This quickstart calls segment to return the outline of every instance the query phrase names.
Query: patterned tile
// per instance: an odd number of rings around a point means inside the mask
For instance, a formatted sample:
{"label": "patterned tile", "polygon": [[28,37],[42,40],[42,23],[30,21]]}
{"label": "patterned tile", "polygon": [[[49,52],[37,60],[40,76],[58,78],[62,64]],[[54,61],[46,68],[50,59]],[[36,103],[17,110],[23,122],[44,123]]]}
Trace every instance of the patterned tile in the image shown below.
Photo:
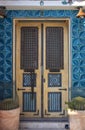
{"label": "patterned tile", "polygon": [[[43,16],[41,15],[42,13],[40,10],[28,10],[30,11],[24,10],[20,10],[22,11],[16,10],[7,10],[6,12],[7,16],[8,17],[4,19],[0,19],[0,81],[7,82],[8,80],[8,82],[12,81],[12,56],[13,38],[12,34],[13,26],[13,18],[32,18],[36,17],[43,18],[41,17],[49,18],[47,17],[58,18],[70,18],[71,22],[71,26],[72,28],[71,33],[71,37],[72,55],[72,80],[71,78],[72,84],[72,90],[77,87],[79,87],[78,91],[75,89],[76,92],[72,91],[72,97],[77,96],[75,95],[80,95],[85,96],[85,95],[82,91],[82,86],[84,89],[85,80],[84,82],[85,75],[84,77],[85,69],[85,23],[84,19],[80,19],[76,18],[77,10],[44,10],[43,12]],[[5,91],[6,97],[10,97],[12,94],[12,86]],[[2,86],[0,86],[0,96],[2,92]]]}

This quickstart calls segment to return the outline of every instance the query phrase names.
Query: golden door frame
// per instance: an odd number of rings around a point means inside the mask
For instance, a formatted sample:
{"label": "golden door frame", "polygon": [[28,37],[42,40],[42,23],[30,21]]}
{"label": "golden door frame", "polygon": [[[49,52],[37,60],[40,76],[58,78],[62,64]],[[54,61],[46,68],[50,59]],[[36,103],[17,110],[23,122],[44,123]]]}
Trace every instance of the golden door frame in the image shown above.
{"label": "golden door frame", "polygon": [[[58,26],[62,24],[63,22],[64,21],[67,26],[67,30],[68,28],[67,33],[70,29],[70,20],[68,19],[46,19],[48,20],[44,19],[36,19],[36,21],[36,22],[33,21],[35,21],[34,19],[14,19],[13,23],[14,22],[13,26],[14,24],[13,29],[14,27],[13,31],[14,29],[13,34],[13,82],[14,82],[13,86],[14,84],[13,89],[14,87],[13,92],[13,96],[15,96],[15,88],[16,90],[15,85],[15,78],[16,80],[15,75],[16,75],[15,70],[15,65],[16,61],[15,63],[16,56],[15,56],[16,54],[16,46],[15,45],[17,41],[16,40],[16,27],[18,24],[18,22],[20,26],[20,22],[22,27],[22,23],[26,22],[25,23],[26,26],[28,21],[28,23],[33,22],[31,23],[32,27],[34,22],[34,25],[36,26],[38,25],[39,27],[41,23],[44,23],[45,27],[48,25],[50,26],[52,23],[53,21],[53,26],[56,26],[56,23],[59,24]],[[47,112],[47,114],[44,112],[46,112],[45,110],[47,109],[47,105],[45,105],[45,108],[43,110],[44,115],[47,115],[45,116],[43,117],[52,117],[56,115],[54,114],[56,113],[52,114],[52,116]],[[71,81],[71,71],[68,76],[68,85],[69,87],[67,89],[71,88],[70,79]],[[69,55],[68,56],[67,58],[69,59],[68,71],[69,70],[71,70],[71,64],[70,60],[71,62]],[[70,55],[70,45],[67,45],[69,48],[64,48],[66,49],[65,52],[68,51],[68,55],[69,53]],[[68,94],[66,95],[68,98],[69,99],[71,94],[68,90]],[[56,117],[64,115],[63,114],[63,110],[62,113],[59,114],[59,112],[56,116]],[[66,42],[70,44],[70,40],[71,39],[67,38],[68,42]],[[45,98],[47,97],[45,92],[45,94],[44,103],[47,99]],[[41,117],[41,112],[40,112],[38,117]],[[31,117],[34,115],[30,114],[28,115]],[[35,117],[37,117],[37,113],[35,113]],[[18,60],[20,56],[19,54],[16,55],[18,55]],[[41,38],[41,36],[39,36],[39,41]],[[44,58],[46,54],[44,52]],[[42,91],[40,90],[39,89],[38,87],[38,90],[39,91]],[[38,106],[41,108],[41,107],[39,104]],[[70,37],[70,33],[69,31],[69,35]],[[21,51],[20,50],[17,51],[17,52]],[[41,55],[39,51],[40,57]],[[45,77],[46,79],[46,76],[44,73]],[[58,22],[62,21],[61,22],[61,23]],[[22,104],[21,101],[20,104]],[[63,104],[62,104],[63,106],[65,105]],[[45,36],[45,31],[44,34]],[[46,93],[46,88],[45,91]],[[39,97],[40,99],[40,94]],[[63,98],[64,100],[64,95]],[[66,40],[65,38],[64,40]],[[19,40],[18,42],[20,42]],[[19,47],[17,48],[19,49]],[[66,55],[65,53],[64,55]],[[38,78],[40,78],[39,76]],[[21,96],[20,98],[22,98]],[[45,41],[44,42],[45,44]],[[45,45],[44,46],[45,48]],[[40,60],[39,61],[40,63]],[[45,68],[45,65],[44,66]],[[40,71],[39,72],[40,74]],[[45,83],[46,85],[46,82]],[[36,92],[36,89],[35,90]],[[49,90],[48,91],[49,93]],[[38,101],[38,98],[37,99]],[[37,22],[37,24],[36,23]]]}

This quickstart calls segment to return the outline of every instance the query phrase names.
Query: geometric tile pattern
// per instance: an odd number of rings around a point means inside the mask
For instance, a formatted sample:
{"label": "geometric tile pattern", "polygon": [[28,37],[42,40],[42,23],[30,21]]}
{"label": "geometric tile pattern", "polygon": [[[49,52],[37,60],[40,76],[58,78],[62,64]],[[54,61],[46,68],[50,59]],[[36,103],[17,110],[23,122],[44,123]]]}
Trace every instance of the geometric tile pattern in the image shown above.
{"label": "geometric tile pattern", "polygon": [[60,87],[61,85],[61,80],[62,82],[61,78],[61,74],[48,74],[48,87]]}
{"label": "geometric tile pattern", "polygon": [[[74,97],[76,95],[81,95],[85,97],[84,91],[85,89],[85,21],[84,19],[80,19],[76,18],[77,10],[44,10],[43,12],[43,16],[40,14],[42,14],[40,10],[13,10],[8,10],[6,11],[7,17],[3,19],[0,18],[0,82],[6,83],[11,82],[12,82],[12,72],[13,74],[12,67],[12,56],[13,38],[12,30],[13,28],[13,18],[42,18],[40,17],[49,18],[47,17],[54,18],[70,18],[71,22],[71,31],[70,35],[71,47],[72,59],[71,63],[72,67],[72,75],[71,79],[72,89],[72,97]],[[4,87],[4,92],[7,98],[12,96],[12,86],[11,88],[10,86],[6,88]],[[3,86],[0,86],[0,94],[2,93],[3,87]],[[73,91],[73,90],[75,90],[75,95]],[[81,92],[82,90],[82,94]]]}

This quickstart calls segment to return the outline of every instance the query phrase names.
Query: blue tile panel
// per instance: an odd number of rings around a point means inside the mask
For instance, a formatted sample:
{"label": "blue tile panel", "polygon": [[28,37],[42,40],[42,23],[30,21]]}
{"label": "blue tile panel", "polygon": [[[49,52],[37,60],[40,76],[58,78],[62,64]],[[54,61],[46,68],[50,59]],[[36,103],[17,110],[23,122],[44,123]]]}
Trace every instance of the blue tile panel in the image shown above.
{"label": "blue tile panel", "polygon": [[[77,95],[83,95],[81,96],[85,97],[85,91],[84,93],[85,87],[85,19],[80,19],[76,18],[77,10],[44,10],[43,13],[39,10],[8,10],[6,11],[7,17],[4,19],[0,19],[0,82],[7,83],[13,82],[11,81],[13,80],[12,77],[13,73],[12,66],[12,56],[13,38],[13,32],[12,34],[13,28],[13,19],[16,18],[43,18],[41,17],[50,18],[70,18],[71,22],[71,34],[70,32],[71,48],[72,58],[71,62],[72,70],[71,69],[72,73],[71,81],[72,89],[72,97],[73,97]],[[0,85],[0,96],[3,90],[6,96],[4,97],[11,97],[12,95],[12,86],[10,86],[6,87],[2,85]]]}

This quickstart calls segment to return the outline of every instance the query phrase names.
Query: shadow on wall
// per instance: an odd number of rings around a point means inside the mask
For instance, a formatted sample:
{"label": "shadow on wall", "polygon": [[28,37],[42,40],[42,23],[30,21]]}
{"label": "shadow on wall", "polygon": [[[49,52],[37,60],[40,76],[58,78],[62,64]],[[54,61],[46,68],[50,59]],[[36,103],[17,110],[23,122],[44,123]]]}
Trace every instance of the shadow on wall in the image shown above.
{"label": "shadow on wall", "polygon": [[72,98],[80,96],[80,97],[84,97],[85,99],[85,88],[81,87],[82,88],[77,87],[73,87],[71,91],[72,95]]}
{"label": "shadow on wall", "polygon": [[[7,98],[11,98],[12,92],[12,88],[13,86],[12,82],[7,82],[3,83],[5,82],[0,82],[0,100],[6,99]],[[10,94],[11,92],[11,95],[8,94]],[[9,91],[10,91],[10,92],[9,93]]]}

